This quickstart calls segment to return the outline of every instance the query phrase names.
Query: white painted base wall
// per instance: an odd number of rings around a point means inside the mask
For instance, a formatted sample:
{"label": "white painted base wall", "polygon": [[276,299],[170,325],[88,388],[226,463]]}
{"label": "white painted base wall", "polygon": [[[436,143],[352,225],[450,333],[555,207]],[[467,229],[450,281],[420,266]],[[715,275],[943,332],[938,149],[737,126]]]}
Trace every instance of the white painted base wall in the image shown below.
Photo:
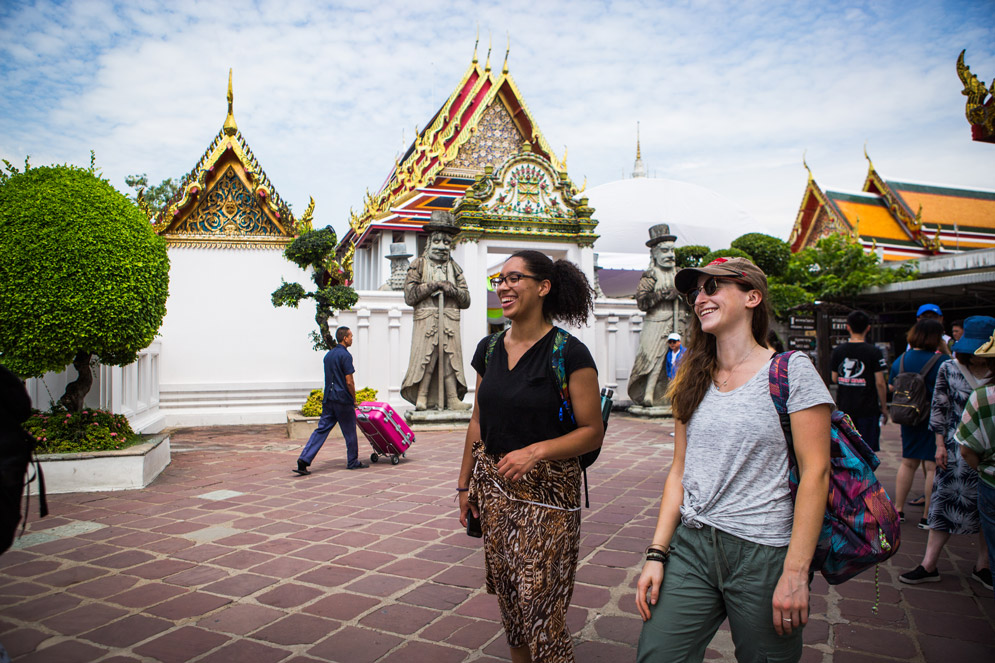
{"label": "white painted base wall", "polygon": [[[46,492],[51,494],[139,489],[148,485],[163,471],[170,461],[170,441],[167,435],[159,439],[118,451],[70,454],[48,454],[38,456],[45,478]],[[37,493],[38,483],[34,481],[29,484],[32,495]]]}

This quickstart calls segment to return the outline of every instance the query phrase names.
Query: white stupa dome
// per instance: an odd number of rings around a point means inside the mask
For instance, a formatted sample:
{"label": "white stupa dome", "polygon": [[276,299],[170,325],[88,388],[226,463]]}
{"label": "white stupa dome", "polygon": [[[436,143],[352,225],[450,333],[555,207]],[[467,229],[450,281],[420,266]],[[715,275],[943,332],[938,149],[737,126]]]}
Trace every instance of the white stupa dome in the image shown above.
{"label": "white stupa dome", "polygon": [[749,232],[770,233],[769,229],[755,219],[743,208],[714,191],[698,185],[670,179],[635,177],[593,187],[579,195],[588,197],[590,206],[594,208],[593,218],[599,222],[596,231],[600,236],[593,247],[599,255],[622,253],[648,255],[645,243],[649,238],[649,227],[661,223],[668,223],[672,234],[677,236],[676,246],[704,245],[713,250],[728,248],[733,240]]}

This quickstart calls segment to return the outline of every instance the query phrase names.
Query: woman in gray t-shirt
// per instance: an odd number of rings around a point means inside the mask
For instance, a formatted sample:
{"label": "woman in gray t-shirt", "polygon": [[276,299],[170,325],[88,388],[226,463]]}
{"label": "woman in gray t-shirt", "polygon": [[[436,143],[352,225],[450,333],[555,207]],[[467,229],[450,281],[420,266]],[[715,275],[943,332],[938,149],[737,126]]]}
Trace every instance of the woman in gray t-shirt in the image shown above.
{"label": "woman in gray t-shirt", "polygon": [[808,620],[810,565],[822,522],[828,493],[831,397],[809,358],[798,352],[788,363],[790,390],[788,404],[800,477],[796,502],[789,494],[787,447],[769,391],[768,372],[773,354],[765,345],[769,323],[766,276],[755,264],[743,258],[716,259],[703,268],[681,270],[674,285],[685,296],[695,315],[689,320],[689,352],[668,391],[676,418],[674,463],[665,484],[657,525],[638,584],[636,602],[644,622],[637,661],[699,661],[722,621],[728,617],[738,660],[798,661],[802,651],[801,629]]}

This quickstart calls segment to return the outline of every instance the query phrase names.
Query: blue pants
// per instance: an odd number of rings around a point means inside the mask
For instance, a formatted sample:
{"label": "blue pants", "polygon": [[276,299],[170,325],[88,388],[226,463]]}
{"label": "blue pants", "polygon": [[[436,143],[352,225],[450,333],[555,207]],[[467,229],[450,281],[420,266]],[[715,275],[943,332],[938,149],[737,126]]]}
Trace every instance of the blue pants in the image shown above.
{"label": "blue pants", "polygon": [[327,438],[334,426],[338,423],[346,443],[347,453],[347,467],[354,467],[359,465],[356,426],[355,405],[343,403],[324,402],[322,413],[317,427],[310,437],[300,456],[300,460],[309,466]]}
{"label": "blue pants", "polygon": [[995,488],[990,487],[985,481],[979,478],[977,493],[979,516],[982,532],[988,547],[988,556],[991,569],[995,569]]}
{"label": "blue pants", "polygon": [[875,453],[880,452],[880,413],[872,416],[852,418],[855,427],[860,434],[862,438]]}

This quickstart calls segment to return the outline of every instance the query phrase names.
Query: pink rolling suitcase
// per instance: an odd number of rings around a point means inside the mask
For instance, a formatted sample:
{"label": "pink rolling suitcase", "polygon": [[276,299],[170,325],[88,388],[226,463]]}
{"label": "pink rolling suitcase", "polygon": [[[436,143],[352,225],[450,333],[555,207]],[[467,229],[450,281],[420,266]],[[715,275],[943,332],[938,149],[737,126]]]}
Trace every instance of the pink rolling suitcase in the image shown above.
{"label": "pink rolling suitcase", "polygon": [[362,402],[356,409],[357,424],[369,441],[374,451],[369,459],[376,464],[381,456],[390,456],[392,464],[397,465],[401,457],[415,440],[415,436],[406,422],[388,403],[378,402]]}

